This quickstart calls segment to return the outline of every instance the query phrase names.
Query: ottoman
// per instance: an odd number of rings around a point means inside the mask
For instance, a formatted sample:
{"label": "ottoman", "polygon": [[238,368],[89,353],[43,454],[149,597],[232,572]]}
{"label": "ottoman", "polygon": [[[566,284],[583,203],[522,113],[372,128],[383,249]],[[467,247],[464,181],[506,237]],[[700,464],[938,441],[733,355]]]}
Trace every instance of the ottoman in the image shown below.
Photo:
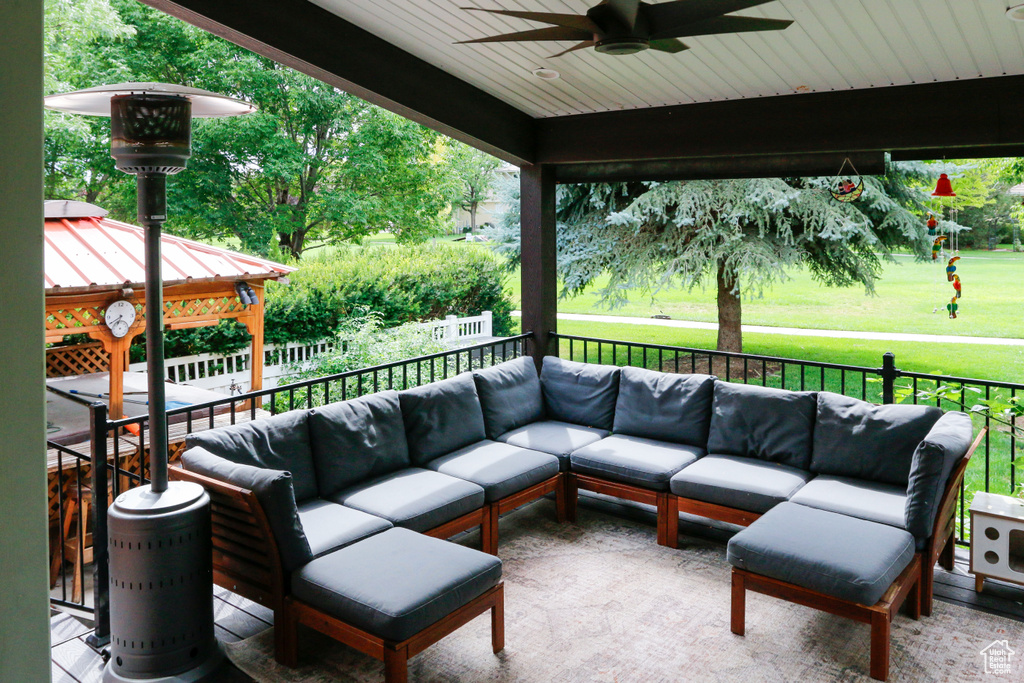
{"label": "ottoman", "polygon": [[297,627],[301,622],[385,663],[385,681],[397,683],[407,680],[407,660],[484,612],[491,610],[492,646],[495,653],[504,648],[502,564],[498,557],[401,528],[393,528],[311,561],[291,574],[291,595],[285,600],[284,617],[277,624],[277,659],[288,667],[297,665]]}
{"label": "ottoman", "polygon": [[869,624],[871,628],[871,677],[882,681],[888,677],[890,628],[893,616],[905,601],[911,618],[918,619],[920,615],[921,564],[913,536],[903,529],[784,501],[729,540],[727,555],[732,566],[732,631],[738,635],[745,635],[745,593],[747,589]]}

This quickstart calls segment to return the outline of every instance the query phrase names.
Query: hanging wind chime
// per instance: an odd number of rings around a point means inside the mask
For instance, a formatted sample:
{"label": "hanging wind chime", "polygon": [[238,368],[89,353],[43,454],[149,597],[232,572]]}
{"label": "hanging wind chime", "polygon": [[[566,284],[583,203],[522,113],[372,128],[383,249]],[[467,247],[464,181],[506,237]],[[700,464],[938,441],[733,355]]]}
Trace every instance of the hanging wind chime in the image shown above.
{"label": "hanging wind chime", "polygon": [[[844,161],[838,173],[833,179],[829,186],[829,191],[832,197],[837,201],[843,203],[850,203],[859,199],[862,195],[865,188],[863,179],[855,167],[852,161],[847,157]],[[843,173],[848,164],[854,175],[844,176]]]}
{"label": "hanging wind chime", "polygon": [[[948,283],[952,283],[954,294],[945,306],[950,319],[956,319],[962,292],[961,278],[956,273],[957,268],[956,263],[960,260],[958,231],[950,227],[947,235],[940,226],[933,212],[929,212],[929,218],[927,223],[929,236],[933,238],[932,261],[947,260],[944,251],[947,246],[950,252],[945,270]],[[937,209],[940,219],[945,215],[946,205],[943,200],[948,198],[949,224],[955,224],[958,219],[958,210],[954,202],[956,195],[953,191],[951,181],[946,173],[941,173],[932,196],[936,198]]]}

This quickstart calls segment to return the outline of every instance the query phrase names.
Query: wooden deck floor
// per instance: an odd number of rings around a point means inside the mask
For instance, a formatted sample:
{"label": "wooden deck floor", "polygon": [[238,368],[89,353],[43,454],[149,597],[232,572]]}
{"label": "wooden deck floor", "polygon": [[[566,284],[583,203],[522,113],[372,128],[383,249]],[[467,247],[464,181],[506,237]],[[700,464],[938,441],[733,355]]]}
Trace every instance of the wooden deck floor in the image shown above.
{"label": "wooden deck floor", "polygon": [[[982,594],[975,593],[973,576],[968,573],[968,557],[966,549],[958,549],[956,566],[952,573],[936,568],[935,579],[935,598],[940,600],[1024,622],[1024,588],[993,580],[988,581]],[[84,641],[92,628],[85,622],[67,614],[55,613],[51,619],[52,677],[54,683],[98,683],[102,677],[103,659]],[[214,587],[214,610],[216,635],[222,641],[233,642],[252,636],[272,626],[273,616],[270,610],[220,587]],[[640,506],[628,505],[588,496],[580,498],[581,505],[655,524],[654,513]],[[680,532],[725,540],[732,532],[703,525],[688,524],[683,521]],[[252,679],[228,664],[215,680],[225,683],[244,683]]]}

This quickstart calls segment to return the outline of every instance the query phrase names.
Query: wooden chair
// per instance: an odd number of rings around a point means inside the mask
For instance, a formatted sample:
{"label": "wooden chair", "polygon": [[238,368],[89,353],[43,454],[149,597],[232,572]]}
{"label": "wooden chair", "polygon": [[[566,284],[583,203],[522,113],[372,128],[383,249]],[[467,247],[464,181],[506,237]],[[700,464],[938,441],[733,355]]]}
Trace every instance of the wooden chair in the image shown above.
{"label": "wooden chair", "polygon": [[55,586],[65,562],[72,563],[72,602],[82,603],[84,591],[84,565],[93,563],[93,551],[92,534],[89,528],[89,521],[92,492],[88,486],[72,481],[67,484],[66,501],[63,518],[61,522],[61,533],[53,541],[50,581],[51,588]]}

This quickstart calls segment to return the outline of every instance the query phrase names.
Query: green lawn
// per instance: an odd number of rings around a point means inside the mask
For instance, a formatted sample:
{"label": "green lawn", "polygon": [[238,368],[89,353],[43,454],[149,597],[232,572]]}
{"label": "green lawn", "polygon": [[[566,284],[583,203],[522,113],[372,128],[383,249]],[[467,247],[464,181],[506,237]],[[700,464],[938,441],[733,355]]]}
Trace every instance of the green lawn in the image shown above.
{"label": "green lawn", "polygon": [[[918,262],[906,255],[896,256],[897,264],[887,265],[876,287],[877,296],[867,296],[862,288],[828,288],[813,281],[806,270],[793,270],[789,281],[777,285],[759,298],[745,298],[743,316],[744,324],[790,327],[1019,338],[1024,330],[1024,254],[1008,252],[963,251],[957,270],[964,284],[958,320],[949,320],[944,307],[954,291],[946,279],[944,262]],[[673,289],[660,292],[653,304],[649,295],[633,292],[627,305],[611,310],[599,306],[596,290],[608,281],[604,279],[589,291],[577,297],[559,301],[559,311],[573,313],[600,313],[640,317],[663,313],[674,319],[713,322],[717,319],[715,293],[711,291]],[[518,274],[510,277],[509,284],[518,306],[520,284]]]}

